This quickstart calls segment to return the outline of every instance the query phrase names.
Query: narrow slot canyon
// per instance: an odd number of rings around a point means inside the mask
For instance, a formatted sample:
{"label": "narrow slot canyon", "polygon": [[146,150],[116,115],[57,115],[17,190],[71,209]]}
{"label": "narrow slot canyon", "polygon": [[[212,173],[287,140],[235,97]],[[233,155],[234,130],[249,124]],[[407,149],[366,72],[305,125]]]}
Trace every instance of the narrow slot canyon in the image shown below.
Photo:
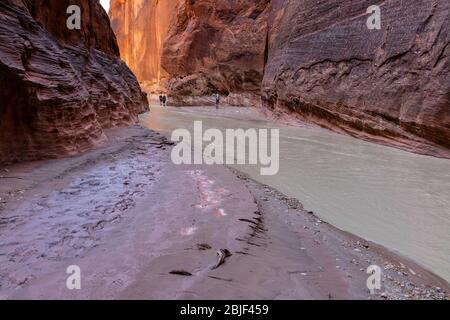
{"label": "narrow slot canyon", "polygon": [[[1,0],[0,13],[0,300],[200,300],[255,300],[269,303],[274,300],[449,300],[450,289],[450,61],[450,1],[440,0],[419,1],[318,0]],[[202,309],[170,308],[170,317],[197,315]],[[220,311],[207,309],[212,318]]]}

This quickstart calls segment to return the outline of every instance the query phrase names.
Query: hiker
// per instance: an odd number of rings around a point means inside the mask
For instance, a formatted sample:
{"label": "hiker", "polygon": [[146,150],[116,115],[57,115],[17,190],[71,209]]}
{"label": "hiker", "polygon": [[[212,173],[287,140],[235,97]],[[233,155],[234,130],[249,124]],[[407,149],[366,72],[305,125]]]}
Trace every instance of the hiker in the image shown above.
{"label": "hiker", "polygon": [[159,95],[160,106],[164,105],[163,104],[163,96],[161,95]]}
{"label": "hiker", "polygon": [[219,94],[217,92],[215,96],[216,105],[216,109],[219,109],[220,100],[221,98]]}
{"label": "hiker", "polygon": [[167,97],[165,94],[162,98],[163,106],[166,106],[167,101]]}

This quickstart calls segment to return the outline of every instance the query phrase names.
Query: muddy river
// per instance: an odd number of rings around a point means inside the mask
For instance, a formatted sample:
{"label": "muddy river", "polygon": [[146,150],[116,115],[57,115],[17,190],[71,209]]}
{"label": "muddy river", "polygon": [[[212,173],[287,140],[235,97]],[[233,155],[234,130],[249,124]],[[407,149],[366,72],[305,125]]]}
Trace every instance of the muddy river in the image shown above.
{"label": "muddy river", "polygon": [[285,126],[260,120],[240,120],[235,117],[217,116],[208,112],[189,112],[174,108],[152,108],[151,115],[145,114],[141,119],[141,125],[169,135],[174,129],[183,128],[192,130],[194,120],[202,120],[204,128],[216,128],[221,129],[280,128],[280,169],[278,174],[273,176],[261,176],[258,166],[240,165],[235,167],[260,182],[273,187],[291,197],[295,197],[302,202],[307,210],[311,210],[326,221],[342,229],[387,247],[420,263],[450,282],[450,160],[419,155],[337,134],[321,128],[308,128]]}

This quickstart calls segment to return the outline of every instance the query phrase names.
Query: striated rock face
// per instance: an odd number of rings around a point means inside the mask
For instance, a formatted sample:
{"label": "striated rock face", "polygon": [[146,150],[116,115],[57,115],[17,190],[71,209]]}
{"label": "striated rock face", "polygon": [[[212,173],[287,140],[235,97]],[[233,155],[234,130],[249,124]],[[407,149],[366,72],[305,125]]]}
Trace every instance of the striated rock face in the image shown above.
{"label": "striated rock face", "polygon": [[178,7],[177,22],[172,24],[163,48],[162,65],[172,77],[169,86],[172,98],[187,102],[183,97],[209,95],[218,91],[224,94],[259,93],[264,71],[267,31],[267,19],[270,1],[266,0],[199,0],[195,1],[182,1]]}
{"label": "striated rock face", "polygon": [[[288,111],[303,119],[334,130],[424,153],[450,157],[450,45],[450,2],[445,0],[377,1],[356,0],[346,1],[286,0],[279,8],[278,24],[273,29],[268,61],[263,83],[262,94],[265,105],[276,112]],[[369,30],[366,26],[368,15],[366,11],[369,5],[380,4],[382,21],[381,30]]]}
{"label": "striated rock face", "polygon": [[[111,12],[121,48],[128,62],[139,76],[139,80],[157,82],[169,91],[172,105],[210,104],[213,100],[208,97],[216,91],[229,96],[223,101],[233,105],[262,104],[277,116],[292,115],[302,121],[312,122],[333,130],[422,153],[450,157],[450,111],[449,20],[450,2],[443,0],[379,1],[363,0],[176,0],[113,0]],[[369,30],[366,25],[368,7],[375,4],[381,5],[381,30]]]}
{"label": "striated rock face", "polygon": [[133,71],[141,82],[149,87],[153,86],[158,87],[163,81],[168,79],[168,74],[161,66],[161,58],[163,42],[167,34],[169,25],[176,13],[176,8],[179,1],[175,0],[112,0],[110,9],[111,25],[116,34],[121,51],[122,58]]}
{"label": "striated rock face", "polygon": [[259,95],[260,87],[263,76],[266,50],[267,20],[270,0],[198,0],[194,1],[176,0],[144,0],[140,1],[126,0],[113,0],[110,12],[111,19],[125,60],[136,73],[140,81],[153,83],[164,80],[158,84],[170,89],[171,104],[196,104],[209,101],[200,98],[219,92],[226,94],[232,93],[231,101],[241,101],[235,97],[243,92],[246,100],[250,94]]}
{"label": "striated rock face", "polygon": [[[135,77],[127,67],[119,58],[119,49],[107,15],[97,1],[81,0],[1,0],[0,8],[0,164],[5,163],[76,154],[97,145],[106,139],[102,129],[135,123],[138,115],[148,108],[145,94],[141,90]],[[82,29],[70,31],[66,27],[66,8],[74,3],[82,8]]]}

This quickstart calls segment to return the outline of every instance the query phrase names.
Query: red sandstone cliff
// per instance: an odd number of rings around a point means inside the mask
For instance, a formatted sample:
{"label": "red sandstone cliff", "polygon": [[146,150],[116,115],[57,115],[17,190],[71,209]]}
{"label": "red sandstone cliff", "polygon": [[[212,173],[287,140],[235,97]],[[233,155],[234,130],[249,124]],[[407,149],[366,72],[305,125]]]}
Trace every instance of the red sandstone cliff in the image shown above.
{"label": "red sandstone cliff", "polygon": [[148,87],[155,86],[159,86],[161,82],[168,79],[168,74],[161,66],[161,58],[163,41],[166,36],[170,23],[175,15],[178,0],[167,1],[151,0],[112,0],[110,9],[111,17],[111,25],[116,34],[121,51],[122,58],[133,71],[139,80]]}
{"label": "red sandstone cliff", "polygon": [[[450,2],[445,0],[378,1],[364,0],[341,1],[337,0],[318,1],[312,0],[287,0],[280,6],[278,29],[272,33],[269,55],[261,91],[265,106],[278,112],[289,111],[303,119],[337,131],[423,153],[450,157]],[[381,10],[381,30],[369,30],[366,26],[368,6],[379,3]]]}
{"label": "red sandstone cliff", "polygon": [[[301,119],[341,132],[414,151],[439,156],[450,157],[450,116],[449,23],[450,2],[445,0],[412,1],[330,0],[175,0],[112,0],[111,14],[121,49],[126,52],[127,61],[138,74],[141,81],[163,79],[174,104],[196,104],[208,102],[203,97],[217,91],[230,96],[229,102],[239,104],[243,101],[234,97],[250,96],[250,103],[259,104],[259,96],[265,107],[277,114],[289,113]],[[366,26],[368,6],[380,4],[382,24],[381,30],[369,30]],[[150,49],[154,52],[150,67],[132,57],[142,57]],[[156,46],[140,40],[147,32],[159,39]],[[131,48],[122,43],[139,43],[143,45]],[[163,18],[165,23],[163,28],[157,28]],[[135,29],[124,32],[131,24]]]}
{"label": "red sandstone cliff", "polygon": [[[146,96],[141,90],[135,77],[127,67],[119,58],[119,49],[107,15],[96,0],[1,0],[0,8],[0,163],[4,163],[76,154],[97,145],[106,139],[102,129],[135,123],[138,115],[147,109]],[[74,3],[82,8],[82,30],[68,30],[66,26],[66,8]]]}
{"label": "red sandstone cliff", "polygon": [[163,0],[112,0],[110,14],[113,27],[117,35],[124,59],[142,82],[149,82],[153,84],[161,80],[160,84],[170,89],[171,101],[177,104],[194,104],[204,102],[200,98],[219,92],[226,94],[259,94],[264,69],[267,32],[267,17],[269,10],[269,0],[199,0],[193,1],[177,0],[173,1]]}

